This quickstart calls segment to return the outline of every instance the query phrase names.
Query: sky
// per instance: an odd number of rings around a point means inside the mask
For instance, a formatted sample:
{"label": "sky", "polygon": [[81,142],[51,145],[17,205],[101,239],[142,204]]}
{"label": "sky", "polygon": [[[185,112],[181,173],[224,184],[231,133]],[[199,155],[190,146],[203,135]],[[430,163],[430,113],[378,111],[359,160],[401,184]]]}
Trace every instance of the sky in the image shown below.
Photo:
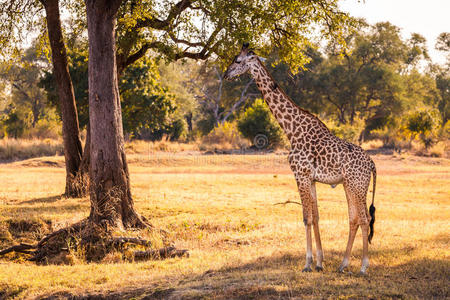
{"label": "sky", "polygon": [[353,0],[342,0],[340,6],[344,11],[348,11],[353,17],[363,17],[371,24],[383,21],[388,21],[402,29],[402,34],[404,38],[409,38],[411,33],[419,33],[427,39],[428,51],[434,63],[445,63],[445,54],[434,49],[437,36],[443,32],[450,32],[450,0],[370,0],[361,1]]}

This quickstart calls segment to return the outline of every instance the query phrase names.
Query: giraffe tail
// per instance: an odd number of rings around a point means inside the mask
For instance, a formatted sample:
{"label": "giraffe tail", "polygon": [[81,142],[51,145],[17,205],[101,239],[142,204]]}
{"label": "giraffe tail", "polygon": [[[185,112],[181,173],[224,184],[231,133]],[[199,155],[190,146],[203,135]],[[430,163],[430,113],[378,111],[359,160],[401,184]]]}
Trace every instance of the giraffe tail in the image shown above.
{"label": "giraffe tail", "polygon": [[376,168],[374,163],[372,161],[373,165],[372,167],[373,187],[372,198],[372,202],[369,209],[369,213],[371,217],[371,219],[369,225],[369,231],[368,240],[370,244],[374,234],[375,213],[376,210],[374,204],[375,195],[376,183]]}

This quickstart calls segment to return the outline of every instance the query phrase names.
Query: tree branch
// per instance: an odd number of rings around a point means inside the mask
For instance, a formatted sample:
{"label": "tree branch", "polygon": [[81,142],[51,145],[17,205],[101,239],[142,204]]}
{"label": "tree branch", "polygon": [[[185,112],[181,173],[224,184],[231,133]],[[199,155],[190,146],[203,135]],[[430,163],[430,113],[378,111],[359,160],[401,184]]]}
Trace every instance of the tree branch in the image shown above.
{"label": "tree branch", "polygon": [[171,24],[173,20],[191,5],[193,1],[191,0],[181,0],[171,8],[168,15],[165,20],[161,20],[155,17],[145,18],[138,21],[135,27],[136,29],[145,27],[149,27],[154,29],[161,30],[168,28]]}
{"label": "tree branch", "polygon": [[224,116],[223,121],[224,123],[228,118],[228,117],[236,111],[239,106],[249,98],[249,94],[246,94],[247,91],[250,86],[254,81],[253,77],[246,85],[242,92],[239,100],[235,102],[227,114]]}

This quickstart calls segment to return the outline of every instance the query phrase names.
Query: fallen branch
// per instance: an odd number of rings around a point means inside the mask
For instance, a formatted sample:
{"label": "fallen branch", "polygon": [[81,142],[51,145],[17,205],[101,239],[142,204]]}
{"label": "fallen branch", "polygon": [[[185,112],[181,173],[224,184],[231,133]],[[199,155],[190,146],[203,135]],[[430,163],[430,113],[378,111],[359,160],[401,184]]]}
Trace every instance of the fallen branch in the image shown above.
{"label": "fallen branch", "polygon": [[[49,258],[54,257],[63,252],[70,252],[69,245],[75,249],[84,249],[86,261],[100,261],[108,252],[115,251],[125,251],[128,246],[134,247],[139,246],[143,247],[142,251],[136,251],[133,253],[136,261],[155,259],[161,259],[186,256],[189,255],[188,250],[179,250],[172,246],[159,249],[160,250],[151,250],[152,242],[138,237],[113,237],[106,227],[89,222],[89,220],[84,220],[67,227],[56,231],[46,236],[34,245],[26,244],[22,243],[0,251],[0,256],[12,252],[16,252],[26,254],[32,256],[27,260],[39,263],[47,263]],[[160,229],[161,233],[169,233]]]}
{"label": "fallen branch", "polygon": [[31,249],[36,249],[37,247],[37,245],[33,245],[22,243],[21,244],[10,247],[1,251],[0,250],[0,255],[4,255],[11,252],[17,252],[27,254],[34,254],[34,252],[32,251],[28,251]]}
{"label": "fallen branch", "polygon": [[85,223],[82,221],[79,222],[74,224],[68,227],[60,229],[51,233],[40,240],[37,246],[38,247],[40,247],[50,239],[55,236],[59,235],[63,233],[68,233],[72,231],[79,231]]}
{"label": "fallen branch", "polygon": [[276,203],[272,205],[280,205],[293,204],[302,205],[302,203],[294,201],[291,201],[289,200],[285,202]]}
{"label": "fallen branch", "polygon": [[149,247],[151,246],[151,242],[147,240],[137,238],[129,237],[114,237],[116,238],[112,238],[110,242],[112,246],[117,246],[122,245],[128,243],[130,243],[144,246]]}

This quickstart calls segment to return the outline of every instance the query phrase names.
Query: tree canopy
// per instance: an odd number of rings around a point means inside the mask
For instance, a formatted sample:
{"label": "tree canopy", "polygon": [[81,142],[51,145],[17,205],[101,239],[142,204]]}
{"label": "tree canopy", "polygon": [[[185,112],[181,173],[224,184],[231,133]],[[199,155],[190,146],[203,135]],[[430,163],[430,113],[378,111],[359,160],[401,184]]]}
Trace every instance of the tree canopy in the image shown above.
{"label": "tree canopy", "polygon": [[[118,12],[117,33],[117,57],[119,73],[151,49],[160,56],[170,60],[175,60],[183,58],[202,59],[213,57],[226,61],[243,41],[248,41],[263,54],[271,52],[274,47],[279,48],[279,60],[287,63],[295,69],[307,62],[308,58],[304,53],[306,46],[311,44],[311,38],[315,33],[327,39],[333,39],[344,45],[344,33],[351,29],[355,21],[348,14],[341,11],[338,6],[338,0],[324,1],[280,1],[276,0],[266,1],[185,0],[177,1],[169,1],[129,0],[122,3]],[[38,0],[14,0],[0,6],[0,45],[1,53],[4,57],[17,51],[27,33],[42,30],[42,40],[45,40],[45,32],[41,6]],[[68,31],[75,30],[81,32],[86,29],[84,1],[61,1],[61,6],[72,14]]]}

